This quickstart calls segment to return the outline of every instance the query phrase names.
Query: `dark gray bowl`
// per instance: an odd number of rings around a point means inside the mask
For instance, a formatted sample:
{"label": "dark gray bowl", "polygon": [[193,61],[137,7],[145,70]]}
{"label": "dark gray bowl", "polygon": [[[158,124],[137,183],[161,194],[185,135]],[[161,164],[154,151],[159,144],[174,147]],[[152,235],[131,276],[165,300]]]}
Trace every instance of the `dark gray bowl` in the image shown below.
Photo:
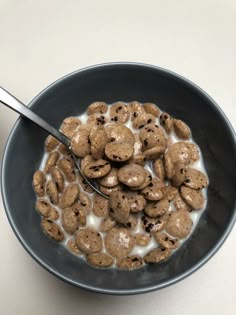
{"label": "dark gray bowl", "polygon": [[232,128],[223,113],[212,99],[203,91],[191,82],[176,74],[153,66],[131,63],[116,63],[95,66],[72,73],[55,82],[39,94],[30,104],[32,109],[56,127],[60,126],[61,122],[65,117],[82,113],[90,103],[96,100],[102,100],[110,103],[118,100],[123,101],[137,100],[142,102],[149,101],[158,104],[161,108],[176,117],[180,117],[190,126],[195,140],[201,147],[210,182],[207,207],[194,233],[181,249],[166,262],[158,265],[150,265],[138,270],[130,271],[124,271],[112,269],[97,269],[90,266],[83,261],[69,253],[65,248],[46,237],[40,227],[40,218],[34,207],[35,197],[32,187],[32,177],[34,172],[38,167],[43,154],[44,142],[47,134],[30,122],[22,118],[18,119],[11,133],[6,146],[2,164],[2,192],[4,204],[9,221],[17,237],[29,254],[47,270],[58,277],[78,287],[98,292],[123,295],[142,293],[163,288],[180,280],[191,274],[205,263],[221,246],[230,232],[236,217],[235,207],[236,197],[235,189],[236,185],[236,153],[235,136]]}

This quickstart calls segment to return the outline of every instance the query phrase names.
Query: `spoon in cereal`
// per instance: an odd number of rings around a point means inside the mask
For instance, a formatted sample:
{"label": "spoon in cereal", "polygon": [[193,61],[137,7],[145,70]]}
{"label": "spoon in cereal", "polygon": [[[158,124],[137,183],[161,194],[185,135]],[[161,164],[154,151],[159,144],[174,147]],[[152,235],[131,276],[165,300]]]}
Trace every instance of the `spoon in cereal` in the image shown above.
{"label": "spoon in cereal", "polygon": [[80,166],[80,160],[76,157],[71,148],[71,144],[70,139],[65,136],[65,135],[55,128],[42,118],[35,113],[29,108],[21,102],[15,97],[1,87],[0,88],[0,102],[21,115],[22,116],[27,118],[48,133],[57,139],[68,148],[72,156],[76,166],[79,172],[82,177],[91,188],[96,192],[108,200],[108,196],[102,193],[96,186],[96,185],[91,182],[83,173]]}

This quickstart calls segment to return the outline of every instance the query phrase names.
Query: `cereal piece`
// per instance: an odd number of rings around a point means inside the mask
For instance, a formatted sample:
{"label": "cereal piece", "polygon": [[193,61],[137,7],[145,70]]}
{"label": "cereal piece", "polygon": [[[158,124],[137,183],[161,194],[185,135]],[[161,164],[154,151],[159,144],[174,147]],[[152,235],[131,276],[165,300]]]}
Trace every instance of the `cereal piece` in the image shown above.
{"label": "cereal piece", "polygon": [[178,142],[169,147],[168,151],[167,151],[171,158],[173,163],[181,162],[182,163],[186,165],[188,165],[199,159],[199,154],[197,146],[195,144],[181,141],[182,142]]}
{"label": "cereal piece", "polygon": [[117,227],[115,227],[110,230],[107,233],[105,237],[105,246],[108,253],[112,256],[116,258],[125,258],[132,250],[134,246],[134,240],[132,235],[127,228]]}
{"label": "cereal piece", "polygon": [[179,211],[171,212],[165,228],[166,228],[167,233],[173,236],[181,239],[185,238],[190,233],[192,226],[193,223],[190,216],[188,212],[179,210],[181,211]]}
{"label": "cereal piece", "polygon": [[108,120],[103,114],[98,113],[94,113],[89,116],[87,120],[87,124],[93,126],[91,125],[102,126],[109,121]]}
{"label": "cereal piece", "polygon": [[159,145],[154,147],[153,147],[144,151],[143,153],[145,157],[147,160],[151,160],[155,159],[160,158],[160,157],[165,151],[166,147],[161,145]]}
{"label": "cereal piece", "polygon": [[89,178],[99,178],[104,176],[109,173],[110,169],[111,171],[111,166],[109,162],[105,160],[101,159],[97,160],[94,160],[84,167],[83,171],[85,176]]}
{"label": "cereal piece", "polygon": [[204,198],[202,192],[188,187],[182,186],[181,187],[180,191],[183,199],[192,209],[197,210],[203,208],[204,204]]}
{"label": "cereal piece", "polygon": [[44,170],[47,175],[56,164],[59,158],[59,153],[56,151],[49,153],[45,166]]}
{"label": "cereal piece", "polygon": [[122,191],[123,190],[123,186],[120,184],[116,185],[118,186],[110,187],[110,188],[100,185],[100,187],[99,188],[102,193],[108,196],[110,196],[112,192],[118,191]]}
{"label": "cereal piece", "polygon": [[79,188],[77,184],[69,184],[65,189],[65,190],[62,194],[60,200],[60,207],[63,209],[71,206],[78,198],[79,192]]}
{"label": "cereal piece", "polygon": [[69,117],[65,119],[64,118],[62,125],[60,129],[64,135],[65,135],[70,139],[72,138],[79,125],[81,125],[81,121],[78,119],[74,117]]}
{"label": "cereal piece", "polygon": [[35,206],[37,211],[43,216],[48,219],[53,220],[59,219],[58,218],[59,216],[57,210],[50,205],[46,200],[42,199],[38,199]]}
{"label": "cereal piece", "polygon": [[109,208],[108,203],[108,199],[107,199],[96,193],[95,192],[93,199],[93,212],[96,216],[101,217],[106,217],[108,216]]}
{"label": "cereal piece", "polygon": [[78,220],[78,224],[81,226],[85,226],[87,221],[86,217],[87,215],[87,214],[83,206],[78,202],[74,203],[71,207],[72,211],[74,212],[77,217]]}
{"label": "cereal piece", "polygon": [[94,159],[99,159],[103,157],[105,151],[105,147],[108,141],[108,138],[105,130],[103,127],[99,127],[93,126],[93,128],[91,129],[89,137],[91,145],[91,154]]}
{"label": "cereal piece", "polygon": [[183,179],[184,185],[185,185],[191,188],[196,189],[202,189],[208,186],[208,179],[205,174],[198,170],[191,168],[190,168],[186,171],[184,181]]}
{"label": "cereal piece", "polygon": [[58,192],[63,192],[64,188],[64,177],[62,173],[57,167],[53,167],[51,170],[51,176],[56,185]]}
{"label": "cereal piece", "polygon": [[111,266],[114,262],[113,258],[110,256],[104,253],[98,253],[96,254],[88,254],[86,258],[88,263],[96,267],[107,267]]}
{"label": "cereal piece", "polygon": [[144,170],[146,174],[145,180],[143,184],[137,187],[132,188],[132,187],[129,189],[134,190],[141,190],[145,188],[150,185],[150,184],[152,180],[152,176],[150,172],[146,169],[144,167]]}
{"label": "cereal piece", "polygon": [[141,212],[144,208],[146,204],[146,200],[145,199],[140,193],[136,192],[128,191],[129,192],[124,192],[124,194],[126,198],[127,199],[130,206],[130,211],[134,213]]}
{"label": "cereal piece", "polygon": [[58,147],[58,151],[64,155],[69,155],[72,153],[70,151],[64,144],[60,143]]}
{"label": "cereal piece", "polygon": [[170,134],[172,130],[173,126],[173,121],[172,117],[167,113],[165,112],[161,114],[160,119],[160,123],[162,127],[163,125],[163,127],[167,133],[168,134]]}
{"label": "cereal piece", "polygon": [[108,218],[104,218],[101,223],[99,229],[102,232],[106,232],[110,230],[116,225],[116,221],[111,218],[112,217],[106,217]]}
{"label": "cereal piece", "polygon": [[50,135],[46,138],[45,143],[45,151],[47,152],[51,152],[55,149],[56,149],[60,142],[54,137]]}
{"label": "cereal piece", "polygon": [[158,117],[159,117],[160,113],[160,110],[159,109],[155,104],[151,103],[145,103],[144,102],[143,107],[146,113],[152,114],[153,116]]}
{"label": "cereal piece", "polygon": [[157,202],[148,203],[145,208],[144,211],[149,217],[155,218],[159,217],[163,215],[168,211],[169,207],[169,201],[165,198]]}
{"label": "cereal piece", "polygon": [[167,179],[171,179],[173,175],[173,171],[174,165],[170,154],[169,151],[166,151],[164,154],[164,168],[166,176]]}
{"label": "cereal piece", "polygon": [[89,254],[101,252],[102,248],[102,239],[100,234],[95,230],[91,228],[82,228],[84,229],[80,229],[76,234],[76,243],[79,249],[84,253]]}
{"label": "cereal piece", "polygon": [[178,189],[177,188],[172,186],[173,185],[168,185],[164,187],[163,187],[162,191],[165,198],[169,200],[169,202],[173,200],[178,193]]}
{"label": "cereal piece", "polygon": [[162,146],[166,147],[166,139],[163,131],[159,126],[154,124],[155,123],[148,123],[148,124],[144,126],[140,132],[139,136],[143,146],[143,149],[144,151],[148,149],[152,148],[156,146]]}
{"label": "cereal piece", "polygon": [[168,219],[169,215],[169,213],[167,213],[162,216],[157,218],[151,218],[147,216],[142,216],[142,224],[145,231],[145,232],[153,234],[154,233],[158,231],[160,231],[164,229]]}
{"label": "cereal piece", "polygon": [[81,254],[81,253],[74,240],[73,239],[69,239],[66,244],[66,246],[70,252],[72,252],[73,254],[77,254],[75,255]]}
{"label": "cereal piece", "polygon": [[81,187],[84,191],[90,194],[92,194],[94,191],[89,185],[83,177],[79,174],[78,175],[78,180]]}
{"label": "cereal piece", "polygon": [[90,164],[90,163],[94,161],[94,160],[91,155],[86,155],[85,157],[81,159],[80,167],[82,171],[83,172],[84,172],[84,168]]}
{"label": "cereal piece", "polygon": [[163,196],[162,188],[166,186],[165,185],[163,181],[161,181],[157,178],[153,178],[147,187],[141,191],[142,194],[146,199],[151,201],[160,200],[164,197]]}
{"label": "cereal piece", "polygon": [[132,121],[140,115],[145,114],[145,112],[144,108],[142,104],[136,101],[130,102],[128,106],[130,111],[131,117],[131,121]]}
{"label": "cereal piece", "polygon": [[33,178],[33,187],[36,194],[40,197],[44,195],[45,189],[45,183],[46,179],[44,173],[41,171],[39,170],[35,172]]}
{"label": "cereal piece", "polygon": [[122,162],[126,161],[132,157],[133,153],[134,150],[132,145],[128,143],[123,143],[111,142],[107,144],[105,148],[105,153],[108,158],[112,161],[118,162]]}
{"label": "cereal piece", "polygon": [[58,167],[62,172],[65,176],[65,177],[68,182],[72,182],[76,180],[75,167],[74,163],[72,159],[68,157],[66,157],[59,160],[58,165]]}
{"label": "cereal piece", "polygon": [[124,225],[124,226],[131,230],[137,229],[136,228],[138,224],[138,219],[135,215],[131,214],[131,216],[130,214],[127,221]]}
{"label": "cereal piece", "polygon": [[55,223],[50,220],[46,219],[43,219],[41,222],[41,227],[44,233],[48,236],[54,240],[58,242],[60,242],[64,239],[64,235],[60,227]]}
{"label": "cereal piece", "polygon": [[135,245],[140,246],[147,246],[149,243],[151,239],[151,238],[150,234],[144,233],[146,234],[142,233],[136,233],[135,235],[134,233]]}
{"label": "cereal piece", "polygon": [[166,248],[154,248],[156,249],[152,249],[149,253],[144,256],[144,261],[149,264],[150,263],[159,263],[167,259],[171,254],[171,250]]}
{"label": "cereal piece", "polygon": [[165,174],[163,160],[161,159],[156,159],[153,164],[153,168],[156,175],[161,181],[164,181],[165,177]]}
{"label": "cereal piece", "polygon": [[120,168],[118,172],[118,178],[120,182],[130,187],[137,187],[141,186],[144,182],[146,178],[146,173],[144,169],[144,168],[139,165],[135,164],[128,164],[130,165],[126,165]]}
{"label": "cereal piece", "polygon": [[177,211],[178,210],[182,210],[191,212],[192,209],[191,208],[181,197],[179,193],[178,192],[174,198],[174,205]]}
{"label": "cereal piece", "polygon": [[65,231],[70,234],[74,234],[75,232],[78,228],[78,218],[75,212],[70,208],[67,208],[62,211],[62,216],[61,221],[62,219],[62,225]]}
{"label": "cereal piece", "polygon": [[87,194],[82,191],[80,191],[79,194],[79,201],[83,209],[85,214],[88,215],[90,212],[92,208],[92,202],[90,198]]}
{"label": "cereal piece", "polygon": [[186,140],[190,138],[191,134],[191,132],[189,128],[183,121],[178,119],[174,119],[173,121],[174,131],[177,136],[181,139]]}
{"label": "cereal piece", "polygon": [[127,269],[127,270],[139,268],[142,266],[143,262],[142,257],[141,257],[137,255],[131,255],[133,256],[129,256],[121,260],[117,263],[117,266],[121,269]]}
{"label": "cereal piece", "polygon": [[95,113],[105,114],[108,110],[108,107],[106,103],[101,101],[97,101],[95,102],[94,102],[88,106],[87,110],[87,114],[90,115],[94,114]]}
{"label": "cereal piece", "polygon": [[127,127],[122,124],[112,124],[114,123],[106,125],[105,129],[107,133],[108,138],[108,142],[127,143],[132,145],[133,146],[135,141],[134,136],[131,130]]}
{"label": "cereal piece", "polygon": [[156,117],[151,114],[145,113],[143,114],[141,114],[133,120],[133,122],[132,127],[136,129],[141,129],[146,125],[152,123],[154,123],[156,121]]}
{"label": "cereal piece", "polygon": [[81,158],[86,156],[86,155],[90,154],[91,148],[90,142],[89,135],[90,134],[88,130],[81,128],[79,128],[74,134],[71,140],[71,148],[74,154],[79,157]]}
{"label": "cereal piece", "polygon": [[134,134],[134,140],[135,138],[134,147],[134,155],[137,155],[142,153],[142,143],[139,137],[139,134]]}
{"label": "cereal piece", "polygon": [[186,168],[184,163],[178,162],[177,164],[176,162],[173,168],[172,183],[173,186],[177,187],[181,185],[184,182],[186,174]]}
{"label": "cereal piece", "polygon": [[154,237],[157,243],[162,247],[170,249],[177,249],[175,248],[179,247],[179,240],[176,238],[172,238],[167,234],[164,232],[158,232],[154,234]]}
{"label": "cereal piece", "polygon": [[52,204],[57,204],[59,200],[59,196],[56,184],[55,185],[54,181],[50,180],[47,183],[46,187],[46,191],[50,200]]}
{"label": "cereal piece", "polygon": [[119,123],[124,123],[128,121],[130,116],[129,108],[128,107],[125,103],[121,102],[115,102],[110,108],[110,112],[111,121],[113,121]]}
{"label": "cereal piece", "polygon": [[144,154],[136,154],[135,156],[134,154],[132,158],[131,156],[131,160],[130,158],[127,162],[131,164],[137,164],[143,166],[145,165],[146,158]]}
{"label": "cereal piece", "polygon": [[114,192],[112,192],[109,199],[109,213],[112,218],[119,223],[123,223],[124,224],[128,222],[130,211],[130,206],[127,199],[126,199],[124,194],[122,192],[118,191]]}
{"label": "cereal piece", "polygon": [[117,174],[117,170],[116,168],[112,168],[109,173],[97,181],[101,184],[101,185],[109,188],[110,186],[110,188],[118,185],[119,183],[118,177]]}

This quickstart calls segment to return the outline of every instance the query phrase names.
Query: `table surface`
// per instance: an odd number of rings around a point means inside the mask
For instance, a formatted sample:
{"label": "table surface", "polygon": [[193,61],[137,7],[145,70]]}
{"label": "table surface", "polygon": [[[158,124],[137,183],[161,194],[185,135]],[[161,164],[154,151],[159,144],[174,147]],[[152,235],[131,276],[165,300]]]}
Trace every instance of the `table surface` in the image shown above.
{"label": "table surface", "polygon": [[[114,61],[136,61],[158,65],[177,72],[193,81],[210,94],[226,113],[234,128],[236,128],[236,106],[232,103],[236,98],[235,80],[236,60],[236,0],[164,1],[155,0],[83,1],[47,0],[35,1],[0,0],[0,84],[27,104],[38,93],[47,85],[63,75],[82,67],[98,63]],[[224,245],[214,257],[196,273],[181,282],[160,291],[138,296],[125,297],[109,296],[91,293],[73,287],[60,281],[40,267],[26,252],[18,242],[9,225],[0,199],[0,245],[1,251],[0,274],[0,314],[58,314],[110,314],[182,314],[215,314],[236,314],[236,252],[235,248],[236,238],[236,227],[231,233]],[[0,105],[0,160],[9,133],[18,115]]]}

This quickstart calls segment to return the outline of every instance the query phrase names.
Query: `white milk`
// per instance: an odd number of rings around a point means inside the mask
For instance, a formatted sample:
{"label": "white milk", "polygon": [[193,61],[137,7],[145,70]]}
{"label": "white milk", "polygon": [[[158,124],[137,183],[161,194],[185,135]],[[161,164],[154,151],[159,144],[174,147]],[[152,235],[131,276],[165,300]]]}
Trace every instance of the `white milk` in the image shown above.
{"label": "white milk", "polygon": [[[180,240],[180,243],[183,244],[190,236],[193,232],[206,206],[207,200],[207,190],[206,188],[202,190],[202,192],[205,198],[205,204],[204,208],[199,211],[192,211],[190,214],[193,223],[191,232],[186,239]],[[144,256],[152,249],[158,247],[158,246],[153,236],[147,246],[135,246],[130,254],[131,255],[135,255]],[[103,218],[98,217],[91,211],[87,217],[87,221],[86,226],[93,228],[99,232],[99,227]],[[191,166],[201,171],[206,174],[206,172],[201,152],[200,150],[200,159],[193,164]],[[144,228],[143,230],[142,225],[141,218],[142,214],[139,214],[139,219],[138,224],[136,228],[132,233],[145,233]],[[184,141],[180,139],[172,132],[170,135],[165,134],[170,137],[173,144],[179,141]],[[42,159],[39,170],[43,170],[49,153],[45,153]],[[88,117],[87,112],[83,114],[76,117],[84,124],[86,122]],[[139,133],[140,130],[132,128],[132,122],[130,119],[125,125],[130,128],[133,133]],[[146,163],[145,167],[151,174],[154,177],[156,177],[151,167],[151,163]],[[59,213],[59,218],[56,222],[61,226],[61,210],[59,207],[52,205],[57,209]],[[67,241],[73,237],[64,231],[65,237],[63,244],[66,245]],[[171,201],[170,208],[175,211],[173,204]],[[192,138],[187,141],[196,144]],[[106,233],[100,233],[103,240]],[[160,126],[159,119],[154,123]],[[50,175],[45,175],[48,181],[50,179]],[[108,112],[102,115],[108,118]],[[92,199],[93,194],[86,194]],[[103,245],[103,252],[107,252],[106,251]],[[49,201],[48,197],[45,198]],[[134,149],[138,149],[136,146]]]}

